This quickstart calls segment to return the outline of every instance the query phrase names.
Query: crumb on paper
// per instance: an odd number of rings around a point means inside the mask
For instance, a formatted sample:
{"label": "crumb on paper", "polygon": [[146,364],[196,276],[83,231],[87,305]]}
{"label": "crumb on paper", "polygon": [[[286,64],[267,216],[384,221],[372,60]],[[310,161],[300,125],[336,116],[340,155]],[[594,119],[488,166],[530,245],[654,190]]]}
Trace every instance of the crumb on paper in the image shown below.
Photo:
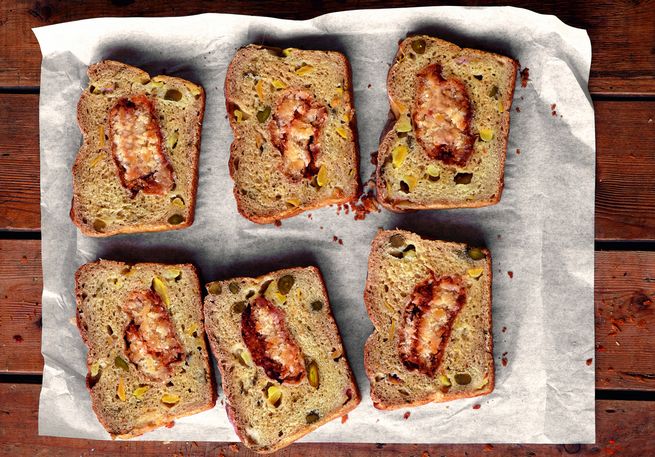
{"label": "crumb on paper", "polygon": [[514,275],[513,271],[508,271],[507,273],[510,279],[512,279]]}
{"label": "crumb on paper", "polygon": [[410,417],[411,413],[410,411],[406,411],[403,415],[403,419],[406,420]]}
{"label": "crumb on paper", "polygon": [[506,367],[508,363],[508,361],[507,357],[506,357],[508,353],[506,352],[505,351],[502,355],[501,362],[503,367]]}
{"label": "crumb on paper", "polygon": [[473,405],[472,409],[476,410],[480,409],[481,405],[480,404],[476,404],[474,405]]}
{"label": "crumb on paper", "polygon": [[379,152],[375,151],[370,154],[370,160],[371,164],[376,165],[377,165],[378,153]]}
{"label": "crumb on paper", "polygon": [[557,116],[556,105],[555,103],[554,103],[550,105],[551,113],[551,114],[553,117]]}
{"label": "crumb on paper", "polygon": [[338,245],[343,245],[343,240],[335,235],[333,237],[333,242],[340,244]]}
{"label": "crumb on paper", "polygon": [[590,358],[586,360],[586,365],[589,366],[592,364],[593,358]]}
{"label": "crumb on paper", "polygon": [[501,331],[503,332],[501,333],[505,333],[507,331],[507,327],[505,326],[503,326]]}
{"label": "crumb on paper", "polygon": [[274,223],[274,224],[276,227],[280,227],[282,226],[282,222],[280,220],[276,220]]}
{"label": "crumb on paper", "polygon": [[518,114],[519,113],[521,112],[520,108],[521,107],[517,106],[516,105],[515,110]]}
{"label": "crumb on paper", "polygon": [[521,154],[521,151],[518,147],[516,150],[516,154],[519,155]]}
{"label": "crumb on paper", "polygon": [[305,216],[310,220],[314,219],[313,218],[312,213],[309,213]]}
{"label": "crumb on paper", "polygon": [[346,415],[341,416],[341,422],[342,424],[346,423],[346,422],[348,419],[348,414],[344,414]]}
{"label": "crumb on paper", "polygon": [[529,81],[529,68],[525,66],[520,72],[521,83],[521,87],[526,88]]}

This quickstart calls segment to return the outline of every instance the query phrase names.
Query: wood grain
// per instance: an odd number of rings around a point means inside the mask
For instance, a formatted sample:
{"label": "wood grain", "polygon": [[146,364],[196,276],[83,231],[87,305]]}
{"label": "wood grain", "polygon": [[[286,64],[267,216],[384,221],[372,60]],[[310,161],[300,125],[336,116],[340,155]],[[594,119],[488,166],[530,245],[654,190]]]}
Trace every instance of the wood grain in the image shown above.
{"label": "wood grain", "polygon": [[[308,456],[324,457],[342,455],[353,457],[377,456],[382,457],[402,455],[406,456],[459,457],[483,455],[487,457],[521,457],[532,456],[547,457],[573,454],[578,456],[619,455],[623,457],[641,457],[655,454],[655,410],[649,402],[598,400],[596,411],[597,444],[585,445],[449,445],[347,444],[295,444],[271,456],[295,457]],[[75,455],[97,455],[122,457],[126,455],[136,455],[140,457],[171,456],[253,457],[257,455],[240,444],[196,442],[175,442],[167,444],[159,442],[122,442],[77,440],[37,436],[37,424],[39,385],[0,383],[0,454],[15,457],[40,455],[52,457]],[[411,427],[411,416],[406,426]]]}
{"label": "wood grain", "polygon": [[[56,23],[92,17],[113,16],[166,16],[195,14],[205,12],[217,12],[272,16],[291,19],[305,19],[334,11],[371,8],[420,6],[426,3],[414,0],[394,0],[382,2],[371,0],[347,1],[343,0],[305,1],[215,2],[211,1],[179,0],[175,2],[175,8],[171,8],[168,2],[157,0],[144,1],[120,0],[55,1],[51,0],[29,1],[0,1],[0,63],[0,86],[38,86],[40,70],[40,54],[37,42],[30,28]],[[591,39],[594,52],[589,86],[592,93],[655,94],[655,55],[652,38],[655,34],[655,15],[652,1],[600,0],[585,2],[521,0],[507,1],[475,1],[455,2],[465,5],[489,6],[506,4],[530,9],[545,14],[555,14],[564,22],[570,25],[587,29]]]}
{"label": "wood grain", "polygon": [[623,101],[596,102],[597,169],[596,204],[596,238],[603,240],[637,240],[655,240],[655,149],[655,101],[630,102]]}
{"label": "wood grain", "polygon": [[608,389],[655,390],[655,348],[652,343],[655,339],[655,257],[655,252],[605,251],[598,251],[596,255],[595,295],[596,309],[596,377],[597,388]]}
{"label": "wood grain", "polygon": [[0,94],[0,229],[19,230],[40,230],[39,186],[39,152],[38,95],[6,94]]}
{"label": "wood grain", "polygon": [[[597,343],[596,364],[597,388],[605,390],[620,389],[635,389],[655,392],[655,348],[651,345],[655,338],[655,307],[652,303],[655,299],[655,252],[610,251],[596,253],[596,339]],[[0,240],[0,343],[2,347],[0,354],[0,371],[39,374],[42,370],[42,359],[40,353],[40,307],[41,295],[40,242],[31,240]],[[15,336],[20,335],[20,342]]]}
{"label": "wood grain", "polygon": [[[597,146],[596,235],[596,239],[655,240],[655,187],[652,183],[655,175],[655,101],[645,101],[635,102],[602,100],[595,102]],[[0,170],[0,187],[3,191],[0,198],[0,229],[36,230],[40,227],[38,125],[37,116],[38,96],[27,94],[0,94]]]}
{"label": "wood grain", "polygon": [[0,373],[7,372],[26,374],[42,373],[43,360],[40,351],[41,345],[41,295],[42,285],[40,240],[0,240]]}

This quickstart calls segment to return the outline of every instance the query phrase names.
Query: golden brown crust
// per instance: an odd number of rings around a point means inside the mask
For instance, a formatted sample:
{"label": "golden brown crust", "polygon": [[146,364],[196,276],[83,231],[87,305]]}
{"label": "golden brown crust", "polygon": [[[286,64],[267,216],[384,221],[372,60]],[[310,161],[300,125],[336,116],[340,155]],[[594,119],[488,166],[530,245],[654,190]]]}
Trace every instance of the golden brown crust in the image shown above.
{"label": "golden brown crust", "polygon": [[[347,357],[346,351],[331,308],[329,305],[326,310],[328,318],[322,323],[329,326],[336,338],[335,342],[343,348],[343,355],[348,372],[349,387],[352,391],[352,398],[343,406],[333,411],[312,424],[307,425],[293,434],[286,436],[272,446],[254,447],[248,445],[250,439],[245,434],[244,425],[240,422],[239,418],[230,401],[237,392],[232,392],[230,383],[224,381],[222,385],[226,399],[225,405],[227,414],[240,440],[257,453],[266,454],[274,452],[285,447],[328,422],[344,415],[353,410],[361,402],[361,395]],[[307,267],[296,267],[284,269],[285,273],[310,269],[319,277],[323,295],[329,304],[329,300],[327,291],[320,269],[314,266]],[[242,280],[252,280],[259,282],[279,272],[273,272],[255,278],[242,276],[223,281],[238,282]],[[216,359],[220,359],[221,350],[219,348],[218,343],[208,331],[210,346]],[[221,363],[217,363],[222,380],[230,375]],[[205,321],[209,319],[207,315],[208,311],[205,306]],[[205,286],[209,288],[210,283]]]}
{"label": "golden brown crust", "polygon": [[[71,204],[70,215],[72,221],[86,237],[106,237],[118,234],[155,232],[181,229],[191,226],[194,222],[198,180],[198,166],[201,142],[201,132],[206,100],[205,90],[198,85],[177,77],[160,75],[155,78],[182,84],[188,87],[192,86],[201,90],[198,99],[198,108],[199,114],[193,126],[192,136],[195,140],[194,145],[191,150],[191,162],[190,167],[193,171],[189,185],[189,200],[185,219],[182,223],[173,225],[165,221],[142,224],[126,225],[114,230],[107,230],[99,231],[94,229],[92,221],[85,221],[81,213],[83,213],[79,198],[83,184],[79,182],[80,168],[85,166],[93,150],[88,140],[91,122],[85,110],[89,96],[89,90],[85,89],[77,105],[77,120],[83,139],[72,169],[73,179],[73,196]],[[129,72],[140,78],[151,79],[150,75],[141,69],[115,61],[105,60],[89,66],[87,73],[90,81],[98,80],[105,71],[117,75],[122,72]]]}
{"label": "golden brown crust", "polygon": [[[495,378],[493,354],[492,311],[492,288],[490,287],[484,291],[489,304],[488,311],[488,347],[482,348],[489,356],[489,363],[487,367],[488,377],[488,382],[483,388],[468,392],[453,392],[443,393],[436,390],[430,394],[413,400],[396,403],[377,396],[375,389],[371,389],[371,397],[374,407],[381,410],[394,410],[402,408],[419,406],[434,402],[445,402],[458,399],[475,397],[486,395],[492,392],[495,386]],[[399,230],[379,230],[371,244],[371,252],[368,263],[368,271],[364,293],[364,302],[367,313],[374,326],[374,331],[366,341],[364,351],[364,365],[367,376],[372,384],[376,371],[371,360],[371,356],[377,348],[375,338],[380,332],[379,328],[382,322],[380,316],[379,306],[373,295],[371,272],[379,268],[382,264],[382,260],[379,254],[379,248],[391,234],[399,234],[414,235],[410,232]],[[491,254],[487,248],[479,248],[485,255],[486,270],[491,284],[492,279]],[[444,245],[464,246],[460,243],[440,242]],[[432,241],[426,238],[420,238],[425,241]],[[399,373],[403,369],[399,367]]]}
{"label": "golden brown crust", "polygon": [[[385,158],[383,152],[388,150],[393,138],[390,134],[400,114],[394,112],[394,102],[392,97],[393,87],[392,81],[397,68],[397,64],[405,54],[405,48],[410,45],[409,40],[405,39],[401,42],[387,75],[387,86],[390,105],[389,119],[382,131],[379,144],[376,172],[376,193],[378,201],[382,206],[392,211],[400,213],[416,210],[431,209],[466,208],[474,208],[494,205],[499,202],[504,188],[504,171],[500,176],[495,194],[489,198],[479,198],[475,200],[453,202],[446,198],[429,203],[417,203],[406,200],[390,199],[384,181],[381,175]],[[502,101],[506,109],[506,115],[501,118],[502,144],[503,153],[499,158],[501,170],[504,170],[509,132],[510,114],[516,78],[511,78],[507,92]],[[446,46],[456,49],[460,52],[498,58],[509,64],[513,67],[513,74],[516,75],[518,68],[518,63],[513,59],[495,53],[466,48],[461,48],[444,40],[434,39]]]}
{"label": "golden brown crust", "polygon": [[[195,408],[187,410],[182,413],[173,415],[166,415],[157,422],[147,426],[134,428],[130,433],[118,434],[112,433],[108,421],[98,403],[94,399],[89,381],[90,379],[91,365],[87,358],[87,367],[86,386],[92,398],[91,406],[99,422],[108,432],[112,439],[129,439],[164,426],[179,418],[188,416],[214,408],[217,398],[217,393],[212,365],[209,360],[208,351],[204,352],[203,359],[211,396],[208,402]],[[83,324],[83,320],[80,314],[80,304],[83,300],[82,296],[83,292],[80,279],[87,270],[92,270],[100,266],[105,267],[123,267],[131,265],[123,262],[100,259],[83,265],[75,272],[75,292],[77,305],[76,310],[76,323],[81,336],[86,346],[90,347],[88,332]],[[194,274],[194,287],[200,300],[199,306],[202,307],[202,292],[197,269],[193,264],[172,264],[150,263],[137,264],[146,268],[160,268],[169,265],[173,265],[191,270]],[[204,315],[201,311],[200,318],[204,330]],[[208,342],[206,331],[204,336],[205,346]]]}
{"label": "golden brown crust", "polygon": [[[353,114],[348,123],[353,136],[352,140],[354,148],[351,158],[354,164],[354,175],[356,182],[356,186],[353,192],[338,197],[322,199],[313,203],[303,203],[299,206],[286,209],[270,215],[257,214],[249,210],[245,204],[236,182],[233,189],[233,194],[236,200],[238,212],[244,217],[258,224],[269,224],[298,215],[303,212],[335,204],[343,204],[352,202],[357,200],[361,194],[361,186],[359,168],[359,148],[356,116],[353,104],[354,96],[352,88],[352,70],[349,62],[345,55],[336,51],[329,51],[330,54],[339,59],[346,70],[345,79]],[[234,98],[234,87],[238,82],[239,76],[237,70],[242,61],[246,59],[246,55],[238,52],[228,66],[224,87],[226,106],[229,114]],[[239,130],[235,117],[228,114],[228,121],[235,137],[230,147],[229,171],[231,179],[235,180],[235,167],[234,162],[239,144],[237,137]],[[267,49],[276,52],[282,52],[280,48],[252,45],[248,45],[240,50],[252,50]]]}

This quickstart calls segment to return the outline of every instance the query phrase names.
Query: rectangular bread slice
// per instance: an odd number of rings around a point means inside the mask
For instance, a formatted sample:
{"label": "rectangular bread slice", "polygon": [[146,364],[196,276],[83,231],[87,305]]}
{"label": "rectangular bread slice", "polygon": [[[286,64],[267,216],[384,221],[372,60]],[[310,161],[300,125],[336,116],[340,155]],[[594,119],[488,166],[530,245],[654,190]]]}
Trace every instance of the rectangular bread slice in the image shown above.
{"label": "rectangular bread slice", "polygon": [[225,96],[229,122],[234,134],[229,164],[238,210],[243,216],[257,223],[270,223],[293,216],[307,210],[337,203],[345,203],[356,199],[360,192],[357,137],[350,68],[347,58],[339,52],[306,50],[291,48],[283,50],[254,45],[249,45],[239,50],[229,65],[225,83]]}
{"label": "rectangular bread slice", "polygon": [[205,299],[205,319],[211,348],[221,373],[227,413],[243,443],[256,452],[269,453],[286,446],[322,425],[349,412],[360,403],[360,395],[343,347],[340,335],[332,314],[327,293],[319,269],[314,267],[279,270],[256,278],[242,277],[209,283],[207,287],[209,294]]}
{"label": "rectangular bread slice", "polygon": [[496,54],[473,49],[464,49],[440,39],[422,35],[409,37],[402,41],[387,77],[387,86],[391,109],[390,120],[381,138],[378,154],[376,180],[378,201],[387,208],[395,211],[488,206],[499,202],[504,184],[504,167],[517,65],[513,59]]}
{"label": "rectangular bread slice", "polygon": [[426,240],[410,232],[400,230],[378,231],[372,243],[364,298],[367,311],[376,329],[365,344],[365,367],[371,386],[371,395],[375,408],[392,409],[489,394],[494,389],[494,370],[491,311],[491,289],[492,281],[491,258],[489,251],[482,248],[470,248],[460,243]]}
{"label": "rectangular bread slice", "polygon": [[106,60],[92,65],[88,68],[89,85],[83,92],[78,104],[77,118],[84,139],[73,166],[73,194],[71,218],[85,236],[101,237],[124,233],[148,232],[180,229],[193,224],[197,184],[201,129],[204,114],[205,94],[202,87],[180,78],[165,76],[151,77],[142,70],[119,62]]}
{"label": "rectangular bread slice", "polygon": [[93,408],[100,422],[113,438],[130,438],[170,423],[177,418],[213,408],[216,400],[216,392],[209,362],[204,328],[200,285],[195,267],[190,264],[167,265],[152,263],[129,264],[121,262],[101,260],[81,266],[76,274],[77,325],[88,348],[86,384],[90,392]]}

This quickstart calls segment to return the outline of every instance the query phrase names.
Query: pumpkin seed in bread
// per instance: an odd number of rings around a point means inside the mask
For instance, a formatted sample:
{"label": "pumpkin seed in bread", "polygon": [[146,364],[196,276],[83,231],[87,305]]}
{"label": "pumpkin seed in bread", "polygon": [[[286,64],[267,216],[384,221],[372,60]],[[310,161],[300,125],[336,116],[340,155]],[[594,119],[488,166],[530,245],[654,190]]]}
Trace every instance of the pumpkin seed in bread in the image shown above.
{"label": "pumpkin seed in bread", "polygon": [[229,166],[238,210],[243,216],[257,223],[270,223],[293,216],[303,211],[336,203],[346,203],[357,198],[360,190],[357,143],[350,70],[346,57],[341,53],[329,51],[312,51],[290,48],[283,50],[252,45],[239,49],[229,66],[225,83],[225,95],[229,122],[234,134],[234,140],[231,146]]}
{"label": "pumpkin seed in bread", "polygon": [[487,249],[470,248],[460,243],[426,240],[406,230],[378,231],[372,243],[364,298],[366,309],[376,329],[365,344],[364,356],[366,372],[371,385],[371,396],[375,407],[381,409],[394,409],[489,394],[494,388],[494,370],[491,313],[491,292],[492,274],[490,253]]}
{"label": "pumpkin seed in bread", "polygon": [[393,115],[381,140],[378,153],[376,180],[378,201],[393,211],[486,206],[495,204],[500,200],[504,182],[504,166],[509,131],[510,113],[518,64],[514,60],[500,55],[473,49],[464,49],[443,40],[427,36],[412,36],[402,41],[387,78],[388,94]]}
{"label": "pumpkin seed in bread", "polygon": [[102,237],[122,233],[162,231],[189,227],[193,222],[197,184],[201,126],[204,113],[205,97],[203,87],[182,79],[168,76],[151,77],[140,69],[115,61],[104,61],[90,66],[88,70],[89,86],[84,90],[78,104],[77,118],[84,139],[73,166],[73,199],[70,217],[86,236]]}
{"label": "pumpkin seed in bread", "polygon": [[208,359],[203,319],[200,285],[195,268],[189,264],[168,265],[149,263],[131,264],[101,260],[81,266],[76,275],[77,324],[88,349],[87,361],[88,371],[86,382],[90,393],[93,408],[99,420],[113,438],[130,438],[170,423],[175,419],[212,408],[215,403],[215,389]]}
{"label": "pumpkin seed in bread", "polygon": [[332,314],[326,290],[319,270],[313,267],[280,270],[257,278],[242,277],[207,284],[208,295],[205,300],[205,321],[211,347],[220,371],[226,399],[226,409],[238,435],[245,445],[257,452],[271,452],[284,447],[327,422],[348,413],[360,403],[360,394],[345,354],[340,335]]}

